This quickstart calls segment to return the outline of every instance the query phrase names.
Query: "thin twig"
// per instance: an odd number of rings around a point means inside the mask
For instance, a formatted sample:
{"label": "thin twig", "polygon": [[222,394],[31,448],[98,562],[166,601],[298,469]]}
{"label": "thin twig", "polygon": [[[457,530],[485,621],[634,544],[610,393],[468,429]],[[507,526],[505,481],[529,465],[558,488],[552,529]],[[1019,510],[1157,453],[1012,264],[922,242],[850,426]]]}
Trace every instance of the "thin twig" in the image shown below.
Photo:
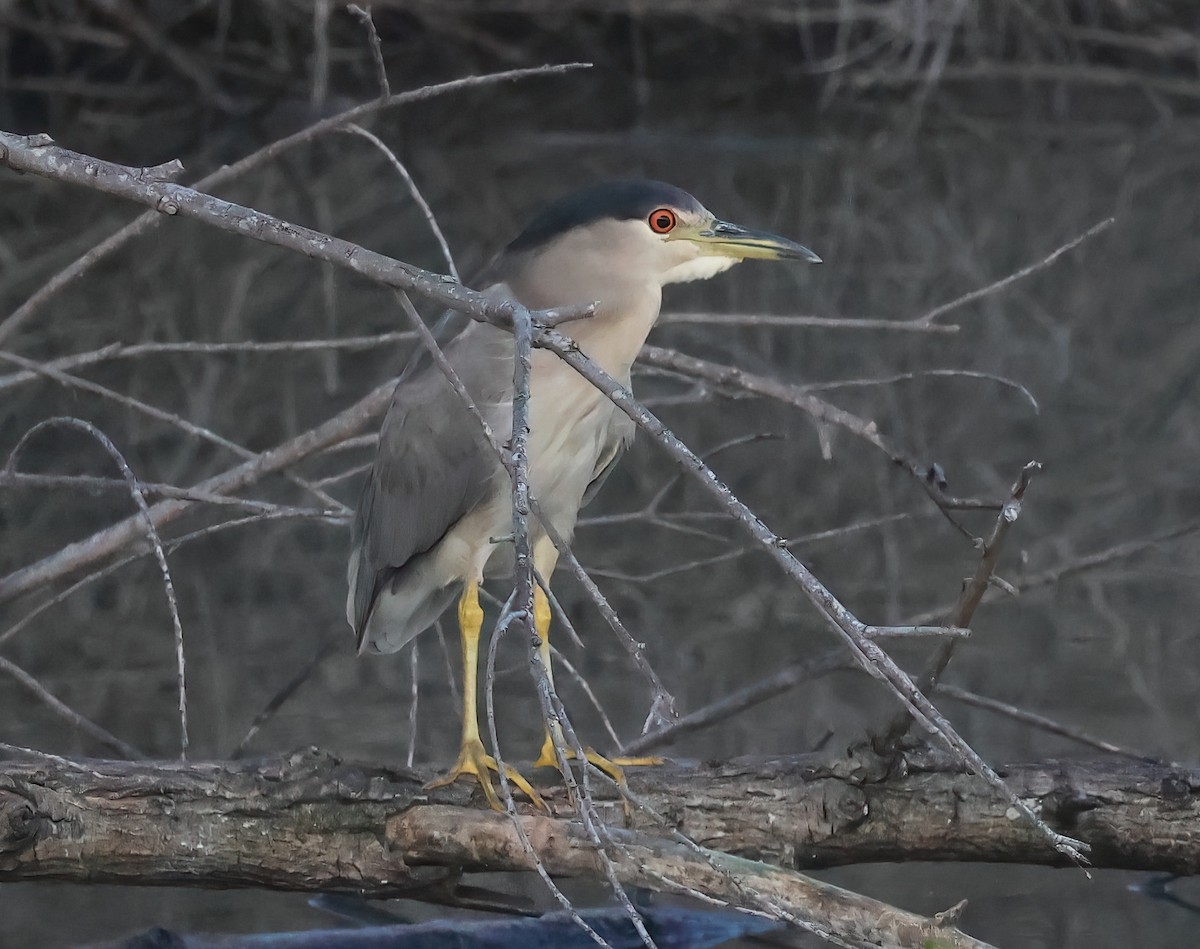
{"label": "thin twig", "polygon": [[[152,551],[148,548],[113,562],[103,568],[93,571],[45,600],[0,634],[0,645],[12,638],[45,611],[62,602],[78,591],[149,555]],[[221,522],[176,537],[165,544],[166,553],[172,554],[183,545],[227,529],[270,521],[294,519],[298,516],[311,520],[308,515],[298,515],[286,510],[253,515]],[[320,522],[340,524],[340,519],[324,518]]]}
{"label": "thin twig", "polygon": [[[408,332],[390,332],[375,335],[334,339],[299,340],[270,342],[208,342],[142,343],[125,346],[119,343],[114,343],[93,351],[66,356],[39,364],[45,369],[69,371],[109,361],[140,358],[149,355],[175,354],[198,355],[239,355],[251,353],[276,354],[341,350],[357,351],[383,347],[394,343],[413,341],[414,335]],[[0,390],[8,388],[40,378],[41,374],[31,369],[0,376]]]}
{"label": "thin twig", "polygon": [[[178,415],[96,383],[49,367],[16,354],[0,351],[0,360],[16,364],[27,370],[47,377],[68,388],[81,390],[104,398],[177,428],[189,435],[222,447],[243,459],[255,458],[255,454],[239,444]],[[331,508],[340,509],[347,514],[351,512],[342,503],[314,485],[291,473],[285,473],[285,477],[313,495]]]}
{"label": "thin twig", "polygon": [[646,643],[636,640],[604,595],[575,555],[573,551],[542,510],[536,499],[531,499],[531,506],[540,523],[541,527],[577,578],[638,669],[650,685],[653,692],[650,711],[644,727],[672,721],[678,716],[675,698],[665,686],[645,656]]}
{"label": "thin twig", "polygon": [[936,687],[937,693],[972,706],[994,712],[1043,731],[1061,736],[1102,751],[1145,762],[1156,761],[1153,757],[1132,749],[1121,746],[1095,736],[1084,730],[998,700],[955,686],[939,682]]}
{"label": "thin twig", "polygon": [[444,670],[446,674],[448,689],[450,693],[452,702],[457,707],[461,707],[458,686],[455,677],[454,664],[451,658],[449,649],[441,619],[434,622],[434,630],[439,643],[440,649],[444,664]]}
{"label": "thin twig", "polygon": [[293,697],[319,666],[342,645],[340,641],[328,637],[318,648],[313,657],[276,691],[255,717],[244,735],[229,755],[230,759],[235,760],[242,758],[252,740],[288,700]]}
{"label": "thin twig", "polygon": [[939,317],[966,304],[997,292],[1053,264],[1058,258],[1092,237],[1106,230],[1115,223],[1115,217],[1110,217],[1101,221],[1058,248],[1042,259],[982,288],[977,289],[936,307],[920,317],[907,321],[912,327],[928,327]]}
{"label": "thin twig", "polygon": [[310,103],[315,112],[323,109],[328,95],[330,62],[329,21],[332,4],[331,0],[314,0],[311,7],[313,16],[312,37],[313,54],[311,58],[312,84],[310,94]]}
{"label": "thin twig", "polygon": [[346,126],[346,131],[363,137],[382,153],[405,182],[410,194],[425,218],[428,225],[440,248],[448,269],[448,273],[456,280],[461,280],[447,240],[437,221],[432,208],[426,200],[407,168],[384,142],[371,132],[354,123],[350,123]]}
{"label": "thin twig", "polygon": [[[390,382],[379,386],[350,407],[322,423],[234,467],[194,485],[192,489],[203,494],[220,494],[237,491],[357,433],[389,403],[395,384]],[[99,531],[81,541],[72,543],[39,561],[0,578],[0,602],[4,602],[100,561],[139,540],[143,533],[141,515],[135,515]],[[156,529],[191,511],[194,502],[173,499],[159,502],[149,508]]]}
{"label": "thin twig", "polygon": [[686,715],[673,722],[624,744],[621,749],[622,754],[636,755],[665,746],[688,734],[725,721],[744,710],[789,690],[801,683],[836,671],[857,668],[853,661],[839,651],[816,659],[794,663],[777,672]]}
{"label": "thin twig", "polygon": [[888,331],[942,334],[952,334],[960,331],[958,326],[947,324],[921,325],[910,321],[824,317],[800,315],[746,314],[730,314],[697,312],[663,313],[657,325],[765,326],[787,328],[810,328],[848,330]]}
{"label": "thin twig", "polygon": [[19,666],[4,657],[0,657],[0,671],[9,675],[54,713],[102,745],[111,749],[123,758],[131,760],[143,760],[147,757],[138,749],[122,740],[67,705],[54,695],[33,676]]}
{"label": "thin twig", "polygon": [[972,370],[950,369],[932,369],[894,374],[886,377],[842,380],[806,384],[799,387],[800,391],[815,392],[836,389],[870,387],[886,385],[929,377],[970,378],[997,382],[1001,385],[1018,391],[1030,404],[1035,412],[1040,412],[1039,403],[1027,387],[1009,378],[991,373]]}
{"label": "thin twig", "polygon": [[[961,627],[970,625],[977,608],[988,588],[1009,531],[1020,515],[1023,499],[1032,477],[1043,466],[1035,460],[1025,464],[1012,487],[1009,498],[996,521],[991,534],[985,543],[975,573],[965,585],[955,607],[946,619],[947,625]],[[958,641],[952,638],[947,638],[938,645],[917,682],[922,694],[930,695],[954,653]],[[879,743],[883,748],[891,749],[907,730],[912,720],[902,712],[890,723]]]}
{"label": "thin twig", "polygon": [[801,387],[751,373],[734,366],[715,363],[668,349],[647,345],[642,348],[638,358],[640,362],[678,372],[691,377],[703,379],[721,388],[729,388],[776,400],[802,410],[820,423],[835,425],[852,433],[885,454],[890,461],[905,470],[938,507],[956,529],[970,540],[974,536],[954,520],[948,512],[955,510],[1000,509],[1001,503],[984,500],[947,496],[929,476],[929,468],[908,457],[880,433],[876,424],[805,392]]}
{"label": "thin twig", "polygon": [[380,40],[369,5],[365,9],[354,3],[347,4],[347,10],[360,19],[367,30],[369,44],[377,76],[381,98],[386,100],[392,96]]}
{"label": "thin twig", "polygon": [[128,486],[129,493],[137,508],[148,540],[152,546],[162,579],[173,628],[177,672],[178,706],[180,726],[180,760],[186,760],[189,743],[186,680],[186,666],[182,625],[179,613],[174,586],[162,541],[159,535],[148,503],[138,480],[120,451],[105,434],[89,422],[74,417],[53,417],[37,424],[24,434],[8,457],[5,468],[12,467],[28,442],[43,430],[59,427],[72,428],[88,435],[98,442],[115,462]]}
{"label": "thin twig", "polygon": [[[552,657],[556,664],[567,672],[580,688],[596,712],[611,741],[611,748],[621,748],[621,742],[605,709],[588,681],[561,651],[552,645],[551,650]],[[561,611],[561,607],[556,607],[555,616],[574,633],[565,614]]]}
{"label": "thin twig", "polygon": [[[242,176],[273,161],[285,152],[343,127],[346,123],[360,120],[389,108],[423,101],[457,91],[528,78],[550,76],[590,67],[590,63],[567,63],[509,70],[477,76],[466,77],[397,94],[360,105],[320,121],[260,149],[231,165],[225,166],[195,183],[196,189],[210,189]],[[164,218],[155,211],[143,214],[111,235],[54,276],[0,324],[0,344],[13,333],[52,297],[132,239],[161,223]]]}
{"label": "thin twig", "polygon": [[419,700],[419,637],[415,637],[411,642],[409,648],[410,702],[408,721],[408,737],[406,757],[406,766],[411,769],[414,764],[417,740],[417,735]]}
{"label": "thin twig", "polygon": [[349,480],[370,470],[372,466],[372,462],[365,462],[342,471],[335,474],[313,480],[312,483],[322,488],[326,488]]}

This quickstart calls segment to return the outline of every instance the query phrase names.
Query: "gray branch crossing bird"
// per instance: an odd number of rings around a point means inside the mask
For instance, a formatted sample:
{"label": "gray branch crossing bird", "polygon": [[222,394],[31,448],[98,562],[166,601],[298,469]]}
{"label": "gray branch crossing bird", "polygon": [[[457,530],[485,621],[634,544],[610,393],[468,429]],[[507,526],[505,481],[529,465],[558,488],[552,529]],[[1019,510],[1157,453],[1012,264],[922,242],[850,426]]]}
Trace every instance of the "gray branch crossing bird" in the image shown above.
{"label": "gray branch crossing bird", "polygon": [[[511,479],[491,443],[439,366],[431,364],[400,379],[383,423],[376,456],[359,502],[348,569],[347,615],[362,651],[395,652],[428,627],[457,599],[463,662],[463,724],[458,760],[437,786],[473,775],[492,807],[500,807],[489,773],[498,767],[480,740],[477,711],[477,656],[483,618],[478,589],[485,576],[512,568]],[[635,359],[659,315],[664,285],[709,278],[746,259],[794,259],[819,263],[816,253],[789,240],[719,220],[691,195],[669,184],[642,179],[601,183],[552,203],[493,261],[474,285],[535,310],[599,302],[594,316],[563,326],[582,351],[627,388]],[[580,509],[595,494],[634,436],[634,425],[607,397],[550,351],[533,350],[529,404],[528,468],[530,493],[559,536],[570,539]],[[506,330],[476,321],[451,340],[444,353],[500,445],[509,441],[512,425],[514,340]],[[548,584],[559,554],[535,517],[530,523],[535,571]],[[549,601],[539,585],[535,592],[535,627],[545,668],[549,671]],[[607,759],[589,750],[588,759],[620,780],[622,765],[653,763],[654,759]],[[556,766],[561,737],[548,728],[536,766]],[[540,796],[514,768],[506,770],[507,779],[541,806]]]}

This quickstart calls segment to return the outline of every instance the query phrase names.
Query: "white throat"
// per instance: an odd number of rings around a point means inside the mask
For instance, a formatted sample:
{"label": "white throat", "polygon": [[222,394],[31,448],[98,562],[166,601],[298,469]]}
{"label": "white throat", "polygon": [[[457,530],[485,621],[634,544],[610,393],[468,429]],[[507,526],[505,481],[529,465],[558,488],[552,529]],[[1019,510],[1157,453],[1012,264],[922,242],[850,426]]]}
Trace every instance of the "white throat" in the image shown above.
{"label": "white throat", "polygon": [[679,283],[708,279],[731,268],[740,261],[734,257],[722,256],[699,256],[672,267],[662,277],[662,284]]}

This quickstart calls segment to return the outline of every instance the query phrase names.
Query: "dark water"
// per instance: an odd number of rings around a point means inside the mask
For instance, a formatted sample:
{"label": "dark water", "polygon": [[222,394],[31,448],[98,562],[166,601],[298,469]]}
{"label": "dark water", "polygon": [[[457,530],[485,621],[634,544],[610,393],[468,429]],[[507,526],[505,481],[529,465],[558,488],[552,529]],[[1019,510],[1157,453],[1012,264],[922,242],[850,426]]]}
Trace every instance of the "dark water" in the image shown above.
{"label": "dark water", "polygon": [[[1002,497],[1025,461],[1043,462],[999,570],[1014,583],[1113,546],[1187,524],[1199,515],[1200,403],[1197,399],[1200,125],[1136,95],[1057,97],[1050,88],[935,98],[920,115],[893,101],[817,104],[810,80],[742,74],[735,85],[696,74],[641,83],[608,67],[586,74],[472,93],[399,112],[374,126],[408,161],[467,271],[514,233],[542,196],[608,175],[651,175],[685,186],[721,216],[793,236],[826,259],[820,269],[749,264],[703,285],[673,288],[665,310],[911,319],[1034,262],[1110,215],[1115,224],[1047,269],[940,318],[961,328],[955,335],[754,326],[662,325],[651,341],[801,384],[919,374],[909,380],[823,392],[831,401],[867,417],[914,458],[943,465],[955,494]],[[404,760],[410,702],[409,657],[356,660],[342,614],[346,530],[334,525],[279,523],[232,529],[186,547],[171,558],[188,644],[194,757],[228,755],[266,700],[331,636],[344,643],[252,741],[256,752],[316,744],[351,756]],[[946,679],[1176,762],[1197,759],[1197,543],[1190,534],[983,607]],[[734,448],[713,459],[718,473],[782,535],[792,537],[909,515],[797,547],[802,558],[865,621],[888,624],[952,602],[976,555],[905,475],[847,432],[831,432],[829,461],[811,421],[788,406],[710,396],[694,403],[666,400],[658,410],[675,432],[704,451],[750,431],[780,437]],[[398,325],[387,297],[339,273],[326,291],[319,266],[174,221],[59,297],[9,347],[39,359],[137,339],[282,339],[371,333]],[[755,554],[646,581],[639,576],[736,549],[743,541],[720,520],[700,540],[648,523],[580,526],[576,546],[687,711],[796,659],[832,648],[834,640],[774,566]],[[1194,945],[1195,915],[1127,890],[1142,875],[1014,867],[909,865],[849,868],[820,876],[925,913],[970,899],[962,928],[997,945],[1070,949]],[[174,662],[161,585],[148,561],[91,585],[0,648],[71,705],[151,754],[175,753]],[[267,447],[344,407],[403,363],[402,350],[328,357],[169,357],[101,367],[93,376],[255,448]],[[159,924],[182,930],[324,924],[299,895],[25,884],[0,888],[5,945],[61,946]],[[229,196],[428,267],[442,268],[423,221],[384,162],[359,140],[337,136],[229,189]],[[862,738],[889,718],[893,705],[865,676],[842,674],[809,684],[674,746],[672,754],[712,757],[804,751],[826,737],[831,750]],[[29,425],[52,414],[87,414],[111,435],[145,479],[189,484],[228,465],[227,456],[144,419],[37,381],[3,394],[0,444],[6,452]],[[5,179],[0,194],[29,229],[32,265],[7,264],[0,293],[7,314],[49,273],[129,214],[113,203],[34,181]],[[29,563],[127,510],[113,498],[0,492],[0,568]],[[598,692],[622,737],[637,734],[649,697],[581,591],[565,576],[555,584],[589,648],[562,647]],[[1092,752],[949,700],[942,707],[981,754],[995,763]],[[436,638],[421,639],[417,763],[448,760],[458,725]],[[64,754],[96,752],[11,683],[0,679],[0,740]],[[640,510],[672,474],[664,456],[641,439],[589,514]],[[532,754],[541,727],[517,651],[497,684],[503,738],[513,758]],[[260,126],[216,123],[186,164],[234,158],[267,134]],[[44,470],[106,472],[101,453],[65,436],[30,455]],[[577,687],[563,687],[579,728],[603,744],[600,726]],[[918,375],[932,368],[995,374],[1027,388],[1038,401],[991,379]],[[676,487],[663,510],[708,509],[693,488]],[[678,380],[636,379],[648,398],[688,393]],[[305,468],[316,477],[367,459],[362,450]],[[0,608],[0,631],[23,615],[35,599]],[[128,153],[146,165],[164,156],[128,144]],[[333,489],[352,504],[357,481]],[[261,496],[298,498],[276,483]],[[920,649],[897,653],[917,669]],[[990,517],[966,518],[981,533]]]}

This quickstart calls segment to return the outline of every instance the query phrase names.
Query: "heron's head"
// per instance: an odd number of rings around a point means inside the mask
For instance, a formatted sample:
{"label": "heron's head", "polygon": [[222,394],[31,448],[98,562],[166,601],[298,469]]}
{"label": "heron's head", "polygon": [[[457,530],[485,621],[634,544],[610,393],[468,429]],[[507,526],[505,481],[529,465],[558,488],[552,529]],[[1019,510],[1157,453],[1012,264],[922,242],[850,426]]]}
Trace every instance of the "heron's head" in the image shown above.
{"label": "heron's head", "polygon": [[746,259],[821,261],[813,251],[786,238],[747,228],[719,219],[690,194],[669,184],[647,180],[621,180],[604,182],[569,195],[546,207],[507,248],[501,259],[501,277],[531,307],[549,307],[659,290],[666,284],[709,278]]}

